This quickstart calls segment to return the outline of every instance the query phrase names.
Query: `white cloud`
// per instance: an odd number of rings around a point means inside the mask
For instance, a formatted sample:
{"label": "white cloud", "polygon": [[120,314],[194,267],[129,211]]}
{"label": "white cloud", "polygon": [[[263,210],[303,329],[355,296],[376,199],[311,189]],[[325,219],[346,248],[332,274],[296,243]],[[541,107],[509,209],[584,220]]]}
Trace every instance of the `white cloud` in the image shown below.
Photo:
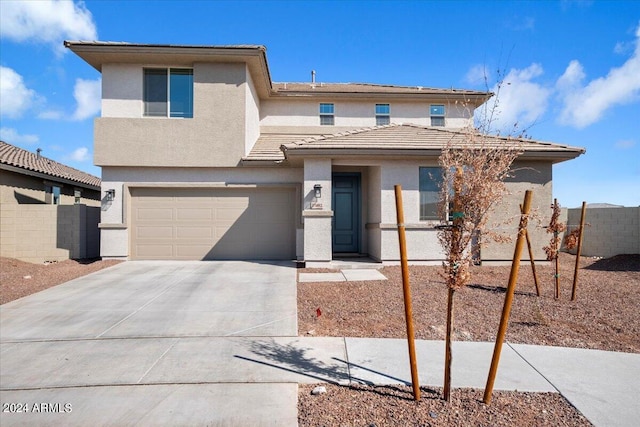
{"label": "white cloud", "polygon": [[0,66],[0,116],[5,116],[11,118],[18,118],[36,102],[39,98],[35,91],[26,87],[22,76],[9,67]]}
{"label": "white cloud", "polygon": [[477,64],[470,68],[465,77],[465,81],[470,84],[475,85],[485,84],[487,82],[491,80],[491,75],[489,71],[486,66],[487,65],[481,64]]}
{"label": "white cloud", "polygon": [[55,110],[48,110],[42,112],[38,114],[37,118],[47,120],[57,120],[61,119],[64,115],[61,111]]}
{"label": "white cloud", "polygon": [[633,42],[617,42],[615,46],[614,47],[614,53],[618,54],[623,55],[627,54],[633,51],[634,47],[634,46]]}
{"label": "white cloud", "polygon": [[[523,69],[511,69],[504,78],[501,88],[497,84],[490,90],[496,94],[486,105],[486,111],[493,113],[489,130],[497,130],[501,133],[509,133],[514,130],[520,131],[531,125],[545,113],[552,90],[533,80],[543,74],[543,69],[538,63],[534,63]],[[477,110],[476,119],[482,120],[483,107]],[[481,123],[486,126],[486,123]]]}
{"label": "white cloud", "polygon": [[20,134],[14,128],[0,127],[0,140],[1,140],[14,145],[17,144],[36,144],[39,140],[39,136],[32,134]]}
{"label": "white cloud", "polygon": [[535,27],[535,18],[531,17],[515,17],[506,22],[506,27],[512,30],[519,31],[533,30]]}
{"label": "white cloud", "polygon": [[636,142],[631,140],[621,140],[615,143],[615,148],[623,150],[633,148],[636,144]]}
{"label": "white cloud", "polygon": [[0,36],[8,38],[18,42],[30,41],[49,44],[53,45],[58,53],[64,52],[63,39],[84,40],[97,40],[97,34],[96,27],[91,14],[82,1],[75,3],[70,0],[42,0],[40,1],[0,1]]}
{"label": "white cloud", "polygon": [[92,80],[76,79],[76,83],[74,89],[74,96],[77,106],[72,118],[75,120],[83,120],[99,113],[101,106],[101,80]]}
{"label": "white cloud", "polygon": [[583,128],[600,120],[607,110],[617,105],[624,104],[638,100],[640,95],[640,23],[636,31],[635,49],[631,57],[620,67],[612,68],[606,76],[597,78],[585,84],[584,80],[586,76],[582,66],[578,61],[571,61],[564,73],[557,82],[557,87],[563,106],[559,118],[559,123],[573,126],[577,128]]}
{"label": "white cloud", "polygon": [[80,147],[72,152],[68,159],[79,162],[84,162],[90,160],[89,149],[85,147]]}

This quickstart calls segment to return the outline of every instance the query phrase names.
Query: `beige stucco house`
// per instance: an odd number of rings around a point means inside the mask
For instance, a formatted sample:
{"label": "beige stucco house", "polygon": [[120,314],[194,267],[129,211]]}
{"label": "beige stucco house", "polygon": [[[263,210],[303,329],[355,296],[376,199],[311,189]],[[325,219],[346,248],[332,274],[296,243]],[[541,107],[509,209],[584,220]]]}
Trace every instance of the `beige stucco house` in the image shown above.
{"label": "beige stucco house", "polygon": [[99,178],[50,159],[41,154],[40,150],[34,153],[0,140],[0,256],[10,257],[32,262],[56,261],[72,258],[91,258],[99,256],[99,237],[97,225],[100,217],[101,193]]}
{"label": "beige stucco house", "polygon": [[[442,258],[434,227],[439,222],[434,212],[437,182],[432,183],[440,147],[472,121],[473,111],[492,95],[479,91],[365,84],[307,83],[273,83],[269,70],[264,46],[186,46],[93,42],[65,42],[66,46],[102,74],[102,116],[95,121],[95,163],[102,168],[102,192],[113,195],[113,202],[101,213],[101,256],[131,259],[298,259],[310,265],[322,265],[340,256],[364,255],[378,261],[393,263],[399,261],[393,185],[403,185],[409,257],[412,262],[433,262]],[[584,149],[556,144],[523,141],[525,151],[518,161],[518,173],[508,184],[514,193],[500,209],[501,215],[516,215],[524,189],[534,189],[534,204],[546,208],[551,204],[552,164],[578,157]],[[482,251],[483,261],[510,259],[512,248],[495,246]]]}

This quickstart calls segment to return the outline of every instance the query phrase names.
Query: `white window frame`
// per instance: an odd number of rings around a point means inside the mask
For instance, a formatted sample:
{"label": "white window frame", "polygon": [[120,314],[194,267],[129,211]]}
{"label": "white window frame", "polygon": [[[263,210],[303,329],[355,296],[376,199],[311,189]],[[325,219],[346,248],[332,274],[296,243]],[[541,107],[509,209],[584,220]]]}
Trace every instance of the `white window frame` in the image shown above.
{"label": "white window frame", "polygon": [[[320,103],[319,105],[319,109],[320,125],[323,126],[334,126],[335,124],[335,104],[333,103]],[[322,107],[327,105],[331,105],[331,107],[332,113],[327,113],[322,111]],[[330,123],[323,123],[324,120],[330,121]]]}
{"label": "white window frame", "polygon": [[[444,104],[431,104],[429,108],[430,118],[430,125],[436,127],[446,127],[446,108]],[[434,115],[433,108],[435,107],[442,107],[442,114],[436,113]],[[440,124],[434,124],[434,118],[436,123],[442,123]]]}
{"label": "white window frame", "polygon": [[[431,195],[435,195],[436,199],[435,201],[436,207],[435,214],[427,216],[428,215],[423,215],[422,203],[423,195],[422,189],[420,187],[420,175],[422,174],[422,170],[426,168],[426,171],[430,176],[432,172],[438,171],[438,173],[442,174],[442,169],[438,166],[420,166],[418,170],[419,176],[418,182],[419,214],[419,221],[436,222],[441,222],[440,213],[438,210],[437,205],[440,200],[440,187],[442,184],[442,182],[437,183],[435,180],[431,180],[437,184],[435,190],[427,190]],[[445,179],[442,175],[440,179]],[[434,204],[433,200],[430,204]]]}
{"label": "white window frame", "polygon": [[[376,126],[390,125],[390,104],[388,103],[376,103],[374,109],[375,116],[376,122]],[[381,106],[386,106],[389,112],[385,113],[378,113],[378,107]]]}

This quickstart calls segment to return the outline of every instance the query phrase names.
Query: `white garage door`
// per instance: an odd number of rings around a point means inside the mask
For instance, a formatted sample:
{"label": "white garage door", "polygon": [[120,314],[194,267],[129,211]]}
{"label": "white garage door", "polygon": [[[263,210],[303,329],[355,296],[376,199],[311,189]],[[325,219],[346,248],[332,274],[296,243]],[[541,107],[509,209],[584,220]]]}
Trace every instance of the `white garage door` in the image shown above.
{"label": "white garage door", "polygon": [[295,259],[295,215],[294,190],[281,188],[239,189],[198,189],[138,188],[132,190],[131,259],[155,259],[199,260],[206,259]]}

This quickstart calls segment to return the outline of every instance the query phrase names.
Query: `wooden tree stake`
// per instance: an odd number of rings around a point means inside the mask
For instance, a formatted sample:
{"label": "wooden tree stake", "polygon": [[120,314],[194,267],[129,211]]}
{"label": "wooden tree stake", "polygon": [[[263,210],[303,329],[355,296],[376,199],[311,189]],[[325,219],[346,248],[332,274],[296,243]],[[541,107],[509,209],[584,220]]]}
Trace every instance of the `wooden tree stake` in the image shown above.
{"label": "wooden tree stake", "polygon": [[577,285],[578,281],[579,263],[581,254],[582,240],[585,222],[586,210],[586,201],[583,201],[582,205],[579,234],[578,238],[576,258],[574,271],[574,275],[572,289],[571,301],[574,301],[576,298]]}
{"label": "wooden tree stake", "polygon": [[[554,259],[555,265],[555,299],[559,299],[560,295],[559,276],[559,255],[558,251],[559,251],[557,239],[558,232],[554,230],[554,237],[556,237],[554,245],[555,245],[555,261]],[[554,212],[557,208],[558,204],[557,199],[554,199]]]}
{"label": "wooden tree stake", "polygon": [[532,194],[531,190],[526,190],[525,195],[514,253],[511,270],[498,332],[496,339],[491,365],[484,393],[484,403],[488,405],[490,403],[501,352],[502,345],[506,334],[515,288],[519,270],[521,254],[525,238],[525,231],[527,226]]}
{"label": "wooden tree stake", "polygon": [[416,401],[420,400],[420,390],[418,372],[416,359],[415,342],[414,334],[411,297],[408,266],[406,246],[406,242],[402,196],[402,189],[400,185],[394,185],[395,193],[397,218],[402,274],[407,337],[409,351],[413,393]]}
{"label": "wooden tree stake", "polygon": [[[529,234],[527,229],[525,229],[526,242],[528,250],[534,281],[537,296],[539,297],[541,295],[536,270],[534,256],[531,243]],[[522,213],[522,205],[520,204],[521,215]]]}

